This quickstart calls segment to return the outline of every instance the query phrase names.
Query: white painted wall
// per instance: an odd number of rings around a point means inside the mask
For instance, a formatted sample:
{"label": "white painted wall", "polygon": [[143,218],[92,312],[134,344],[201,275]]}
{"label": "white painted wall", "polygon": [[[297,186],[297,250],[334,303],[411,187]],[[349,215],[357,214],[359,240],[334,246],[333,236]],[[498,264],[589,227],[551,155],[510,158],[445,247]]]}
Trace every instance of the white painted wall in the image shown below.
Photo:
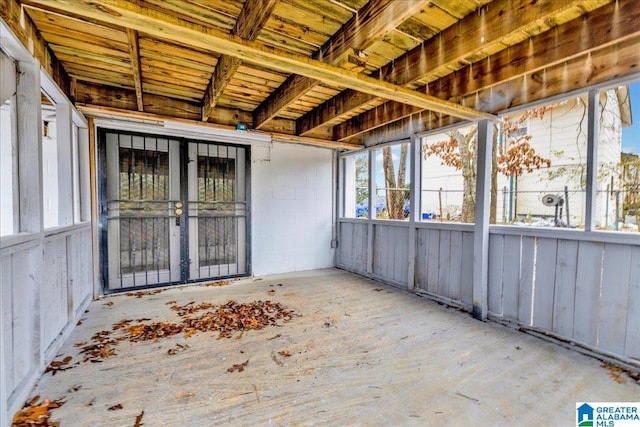
{"label": "white painted wall", "polygon": [[252,147],[251,162],[252,268],[253,274],[257,276],[269,274],[307,270],[334,266],[334,251],[331,247],[333,215],[332,187],[334,180],[332,176],[332,150],[275,142],[267,147]]}

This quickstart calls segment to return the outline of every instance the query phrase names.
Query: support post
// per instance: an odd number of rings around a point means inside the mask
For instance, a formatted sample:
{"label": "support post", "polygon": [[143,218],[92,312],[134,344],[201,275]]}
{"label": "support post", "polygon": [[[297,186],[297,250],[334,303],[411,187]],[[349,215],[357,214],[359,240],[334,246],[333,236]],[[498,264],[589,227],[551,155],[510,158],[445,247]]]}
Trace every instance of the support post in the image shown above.
{"label": "support post", "polygon": [[56,135],[57,163],[58,167],[57,172],[57,190],[58,212],[57,225],[62,226],[67,226],[73,224],[74,220],[74,204],[73,167],[72,156],[73,148],[71,107],[67,104],[56,104]]}
{"label": "support post", "polygon": [[416,249],[417,243],[416,238],[417,234],[416,227],[416,222],[420,219],[421,193],[421,167],[422,163],[421,146],[421,139],[412,134],[410,142],[410,175],[411,179],[410,184],[410,209],[408,239],[408,267],[407,286],[409,291],[413,291],[416,285],[415,281]]}
{"label": "support post", "polygon": [[486,320],[488,308],[488,268],[490,200],[491,171],[492,167],[491,150],[493,127],[493,122],[486,120],[478,121],[478,142],[477,147],[478,151],[477,160],[476,197],[474,237],[473,280],[472,298],[473,304],[473,317],[479,320]]}
{"label": "support post", "polygon": [[587,108],[588,114],[587,131],[586,190],[585,227],[585,231],[592,231],[595,227],[596,207],[597,185],[597,153],[599,125],[598,114],[599,107],[598,90],[593,89],[589,91]]}
{"label": "support post", "polygon": [[368,188],[369,192],[368,203],[368,207],[369,217],[367,221],[368,226],[367,229],[367,274],[373,274],[373,262],[374,256],[373,252],[374,248],[374,226],[373,221],[376,217],[375,204],[376,193],[375,170],[375,150],[368,150]]}

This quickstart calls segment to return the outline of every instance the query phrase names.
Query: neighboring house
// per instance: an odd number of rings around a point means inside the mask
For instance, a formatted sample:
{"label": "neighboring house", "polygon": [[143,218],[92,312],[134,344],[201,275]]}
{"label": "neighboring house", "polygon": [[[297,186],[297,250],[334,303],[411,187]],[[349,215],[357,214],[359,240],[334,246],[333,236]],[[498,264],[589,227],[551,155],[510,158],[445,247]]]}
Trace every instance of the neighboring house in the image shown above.
{"label": "neighboring house", "polygon": [[[551,223],[555,215],[555,207],[543,205],[542,199],[547,193],[563,198],[563,223],[567,222],[566,209],[570,211],[569,222],[571,226],[581,226],[584,222],[587,143],[586,97],[565,100],[546,112],[542,118],[532,118],[521,124],[520,135],[532,135],[530,143],[538,155],[551,160],[551,167],[541,169],[515,177],[507,177],[498,173],[497,222]],[[598,146],[598,190],[596,208],[596,225],[603,228],[615,221],[615,201],[607,191],[611,182],[611,174],[606,172],[621,161],[621,128],[631,124],[630,105],[627,87],[600,93],[601,119]],[[422,213],[440,214],[441,207],[443,218],[455,220],[462,210],[462,171],[441,164],[441,160],[436,155],[423,160],[422,203]],[[449,138],[445,133],[425,137],[427,145]],[[469,133],[471,127],[462,129],[463,134]],[[565,186],[568,194],[568,203],[565,194]]]}

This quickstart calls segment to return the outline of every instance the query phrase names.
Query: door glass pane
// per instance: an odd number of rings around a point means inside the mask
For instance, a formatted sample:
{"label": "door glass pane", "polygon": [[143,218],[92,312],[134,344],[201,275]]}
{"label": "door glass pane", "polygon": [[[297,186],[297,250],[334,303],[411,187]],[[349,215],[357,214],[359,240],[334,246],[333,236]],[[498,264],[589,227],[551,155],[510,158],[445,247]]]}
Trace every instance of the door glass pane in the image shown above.
{"label": "door glass pane", "polygon": [[120,147],[119,155],[120,173],[120,261],[122,274],[165,269],[169,269],[169,212],[171,208],[169,198],[169,156],[168,152]]}
{"label": "door glass pane", "polygon": [[235,158],[223,158],[204,156],[198,156],[197,171],[198,207],[198,254],[200,266],[213,265],[233,264],[237,262],[237,220],[235,216],[236,162]]}

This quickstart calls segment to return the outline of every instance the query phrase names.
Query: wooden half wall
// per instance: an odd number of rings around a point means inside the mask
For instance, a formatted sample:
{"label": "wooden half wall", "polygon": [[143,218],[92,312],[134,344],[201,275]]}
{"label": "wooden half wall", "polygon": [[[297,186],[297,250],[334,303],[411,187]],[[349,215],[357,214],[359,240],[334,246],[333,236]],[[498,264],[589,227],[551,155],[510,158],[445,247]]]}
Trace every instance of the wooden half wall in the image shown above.
{"label": "wooden half wall", "polygon": [[[488,265],[488,306],[490,319],[510,324],[531,332],[640,368],[640,244],[636,236],[625,236],[615,233],[535,229],[506,226],[490,226]],[[472,285],[474,224],[440,224],[436,223],[355,219],[339,219],[337,267],[377,279],[468,311],[472,311]],[[412,244],[415,248],[414,283],[407,282],[411,265],[409,251]],[[413,226],[416,233],[409,233]]]}

